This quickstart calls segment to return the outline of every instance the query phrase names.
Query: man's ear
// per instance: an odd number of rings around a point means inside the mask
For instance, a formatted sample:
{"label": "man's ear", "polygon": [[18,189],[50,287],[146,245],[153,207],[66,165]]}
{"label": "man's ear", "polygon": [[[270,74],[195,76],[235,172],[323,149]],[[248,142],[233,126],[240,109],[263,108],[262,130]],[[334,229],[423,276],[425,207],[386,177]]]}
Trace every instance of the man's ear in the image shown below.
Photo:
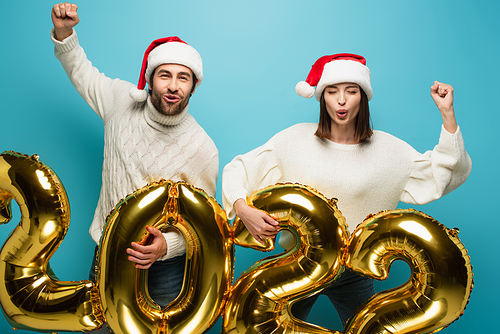
{"label": "man's ear", "polygon": [[191,71],[193,82],[193,87],[192,87],[190,95],[193,95],[194,91],[195,92],[198,80],[196,77],[196,76],[192,71],[191,69]]}

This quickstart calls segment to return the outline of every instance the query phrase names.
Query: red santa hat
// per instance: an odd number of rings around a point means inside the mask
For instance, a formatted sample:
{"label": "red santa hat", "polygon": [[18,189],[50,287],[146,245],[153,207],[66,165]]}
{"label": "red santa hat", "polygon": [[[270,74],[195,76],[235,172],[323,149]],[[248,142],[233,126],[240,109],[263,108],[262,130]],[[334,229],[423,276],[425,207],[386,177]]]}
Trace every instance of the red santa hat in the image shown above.
{"label": "red santa hat", "polygon": [[296,88],[297,94],[306,98],[310,98],[314,95],[319,102],[324,89],[328,86],[346,82],[350,82],[358,84],[366,94],[369,101],[373,95],[373,91],[371,87],[370,76],[370,71],[366,65],[366,61],[364,57],[355,54],[341,53],[342,54],[329,55],[319,58],[313,65],[306,80],[297,83]]}
{"label": "red santa hat", "polygon": [[132,88],[129,95],[135,100],[139,102],[145,101],[148,95],[145,89],[146,83],[149,85],[149,80],[152,73],[159,65],[166,64],[179,64],[190,68],[196,77],[196,88],[201,84],[203,77],[202,59],[198,52],[192,47],[176,36],[158,39],[152,42],[145,52],[137,88]]}

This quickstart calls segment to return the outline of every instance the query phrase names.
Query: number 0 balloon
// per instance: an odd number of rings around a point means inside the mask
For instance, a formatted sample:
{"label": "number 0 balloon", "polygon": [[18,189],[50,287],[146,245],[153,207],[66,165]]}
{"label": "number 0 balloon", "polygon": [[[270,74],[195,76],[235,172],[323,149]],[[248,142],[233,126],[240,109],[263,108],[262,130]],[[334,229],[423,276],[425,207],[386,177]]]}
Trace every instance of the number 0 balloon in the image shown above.
{"label": "number 0 balloon", "polygon": [[[98,280],[105,318],[115,334],[160,333],[202,333],[214,324],[222,311],[227,293],[231,284],[233,263],[232,239],[225,213],[215,200],[202,191],[182,182],[161,181],[149,185],[137,191],[117,205],[110,215],[100,245],[98,259]],[[183,287],[178,297],[163,311],[147,294],[147,270],[137,270],[126,256],[126,250],[133,241],[139,241],[143,238],[147,224],[162,230],[172,228],[180,230],[186,240],[187,256]]]}

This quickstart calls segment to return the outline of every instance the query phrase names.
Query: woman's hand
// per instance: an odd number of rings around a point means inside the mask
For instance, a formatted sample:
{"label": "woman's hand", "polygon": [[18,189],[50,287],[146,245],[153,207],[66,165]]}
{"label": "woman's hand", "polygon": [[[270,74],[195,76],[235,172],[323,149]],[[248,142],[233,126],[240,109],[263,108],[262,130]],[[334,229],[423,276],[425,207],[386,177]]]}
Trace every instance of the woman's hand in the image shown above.
{"label": "woman's hand", "polygon": [[453,95],[454,91],[452,86],[447,84],[442,83],[435,81],[431,88],[431,96],[442,115],[444,128],[450,133],[455,133],[458,127],[456,121],[453,104]]}
{"label": "woman's hand", "polygon": [[79,22],[79,18],[77,12],[78,8],[76,4],[71,4],[67,2],[54,5],[52,9],[52,19],[54,27],[55,37],[58,41],[61,41],[68,37],[72,34],[73,29]]}
{"label": "woman's hand", "polygon": [[247,205],[244,199],[238,199],[234,204],[234,208],[238,217],[242,220],[249,232],[259,243],[264,244],[263,239],[275,238],[280,229],[279,223],[275,221],[275,220],[266,213],[254,208]]}

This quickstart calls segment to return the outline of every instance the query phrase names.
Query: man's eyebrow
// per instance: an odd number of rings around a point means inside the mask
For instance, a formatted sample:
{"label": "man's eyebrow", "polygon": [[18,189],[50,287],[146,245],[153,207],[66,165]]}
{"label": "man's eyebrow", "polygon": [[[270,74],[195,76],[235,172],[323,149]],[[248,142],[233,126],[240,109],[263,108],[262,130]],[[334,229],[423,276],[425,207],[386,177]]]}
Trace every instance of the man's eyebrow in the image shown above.
{"label": "man's eyebrow", "polygon": [[190,72],[182,71],[177,73],[180,75],[186,75],[190,77],[191,77],[191,73]]}
{"label": "man's eyebrow", "polygon": [[[191,73],[187,71],[180,71],[182,72],[177,72],[177,75],[183,75],[191,77]],[[158,72],[158,74],[163,73],[165,73],[173,75],[173,74],[170,70],[164,69],[160,69]]]}

